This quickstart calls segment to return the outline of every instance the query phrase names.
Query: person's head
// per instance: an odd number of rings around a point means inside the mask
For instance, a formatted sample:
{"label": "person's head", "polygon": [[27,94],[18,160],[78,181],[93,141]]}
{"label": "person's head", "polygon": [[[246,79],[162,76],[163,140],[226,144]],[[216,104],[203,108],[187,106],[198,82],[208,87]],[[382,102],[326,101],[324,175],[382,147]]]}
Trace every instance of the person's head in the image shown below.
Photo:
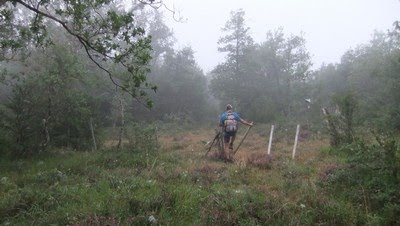
{"label": "person's head", "polygon": [[227,111],[232,110],[233,110],[233,109],[232,105],[228,104],[226,107],[226,109]]}

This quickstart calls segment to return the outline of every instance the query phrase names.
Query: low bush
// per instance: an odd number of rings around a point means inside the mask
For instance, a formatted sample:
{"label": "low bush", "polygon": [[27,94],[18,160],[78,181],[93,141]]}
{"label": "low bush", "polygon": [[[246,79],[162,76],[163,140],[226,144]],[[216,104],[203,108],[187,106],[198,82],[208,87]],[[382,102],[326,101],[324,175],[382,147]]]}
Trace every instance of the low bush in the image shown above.
{"label": "low bush", "polygon": [[367,219],[369,219],[368,224],[374,222],[379,224],[392,225],[396,225],[400,224],[399,218],[400,212],[400,145],[394,138],[385,136],[377,136],[377,143],[373,144],[367,144],[363,141],[358,141],[352,144],[343,146],[335,150],[346,154],[345,166],[337,169],[324,179],[325,188],[336,196],[340,196],[351,201],[356,205],[362,206]]}
{"label": "low bush", "polygon": [[158,150],[159,146],[160,146],[158,141],[157,132],[157,128],[155,125],[151,124],[135,123],[133,123],[128,126],[127,127],[127,132],[129,144],[129,148],[133,150],[137,150],[141,151],[152,152]]}

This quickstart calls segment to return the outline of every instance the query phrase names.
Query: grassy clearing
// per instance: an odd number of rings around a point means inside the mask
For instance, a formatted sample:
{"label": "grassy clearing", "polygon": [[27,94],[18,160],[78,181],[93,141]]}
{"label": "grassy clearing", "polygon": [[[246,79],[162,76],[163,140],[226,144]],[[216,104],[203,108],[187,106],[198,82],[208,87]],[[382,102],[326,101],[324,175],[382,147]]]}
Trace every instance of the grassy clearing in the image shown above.
{"label": "grassy clearing", "polygon": [[300,139],[297,158],[294,162],[291,158],[292,143],[284,138],[278,138],[273,147],[272,158],[258,165],[252,160],[265,156],[268,136],[256,130],[251,133],[238,152],[235,163],[227,163],[205,156],[204,141],[208,141],[212,136],[212,130],[203,129],[195,131],[185,132],[181,131],[171,134],[164,134],[159,137],[161,148],[156,152],[126,149],[119,151],[109,148],[96,152],[74,152],[66,150],[58,150],[51,154],[27,160],[1,160],[0,173],[0,223],[6,225],[20,225],[35,224],[40,225],[57,224],[86,225],[100,222],[111,225],[140,224],[150,224],[149,217],[153,216],[157,224],[186,225],[226,225],[230,224],[251,225],[275,224],[282,225],[313,224],[355,224],[362,223],[362,210],[343,200],[324,193],[324,189],[319,185],[325,176],[325,172],[340,162],[337,158],[330,155],[324,149],[328,143],[323,139]]}

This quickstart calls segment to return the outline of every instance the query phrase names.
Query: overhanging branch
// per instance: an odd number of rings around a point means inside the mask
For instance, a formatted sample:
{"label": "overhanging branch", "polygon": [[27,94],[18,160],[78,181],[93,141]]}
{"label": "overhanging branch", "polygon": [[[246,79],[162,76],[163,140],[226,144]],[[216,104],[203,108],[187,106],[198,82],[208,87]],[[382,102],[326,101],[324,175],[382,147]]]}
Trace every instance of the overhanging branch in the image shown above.
{"label": "overhanging branch", "polygon": [[[89,58],[97,67],[106,72],[109,77],[111,81],[114,85],[130,95],[135,99],[141,104],[147,108],[148,106],[141,101],[136,95],[123,86],[116,82],[112,75],[112,73],[93,58],[93,56],[90,52],[90,50],[95,52],[108,59],[115,59],[115,57],[111,56],[99,51],[90,44],[90,41],[85,38],[79,34],[70,29],[65,22],[58,18],[54,16],[43,11],[39,10],[40,2],[38,3],[37,7],[32,6],[25,2],[21,0],[15,0],[15,2],[20,4],[26,8],[34,12],[38,15],[41,15],[56,22],[62,26],[69,34],[77,38],[84,48],[86,53]],[[6,0],[0,0],[0,6],[8,1]],[[120,64],[126,68],[128,67],[121,61]]]}

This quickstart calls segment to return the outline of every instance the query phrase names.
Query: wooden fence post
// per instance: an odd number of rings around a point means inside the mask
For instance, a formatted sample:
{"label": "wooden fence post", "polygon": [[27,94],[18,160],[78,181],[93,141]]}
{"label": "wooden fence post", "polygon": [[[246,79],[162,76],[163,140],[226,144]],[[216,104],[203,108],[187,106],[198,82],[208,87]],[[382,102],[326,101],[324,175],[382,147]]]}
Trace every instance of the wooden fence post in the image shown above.
{"label": "wooden fence post", "polygon": [[268,155],[270,155],[272,143],[273,133],[274,129],[274,125],[271,125],[270,137],[269,137],[268,152],[267,151]]}
{"label": "wooden fence post", "polygon": [[298,140],[298,137],[300,129],[300,125],[298,124],[296,129],[296,133],[294,145],[293,150],[292,159],[296,158],[295,157]]}

